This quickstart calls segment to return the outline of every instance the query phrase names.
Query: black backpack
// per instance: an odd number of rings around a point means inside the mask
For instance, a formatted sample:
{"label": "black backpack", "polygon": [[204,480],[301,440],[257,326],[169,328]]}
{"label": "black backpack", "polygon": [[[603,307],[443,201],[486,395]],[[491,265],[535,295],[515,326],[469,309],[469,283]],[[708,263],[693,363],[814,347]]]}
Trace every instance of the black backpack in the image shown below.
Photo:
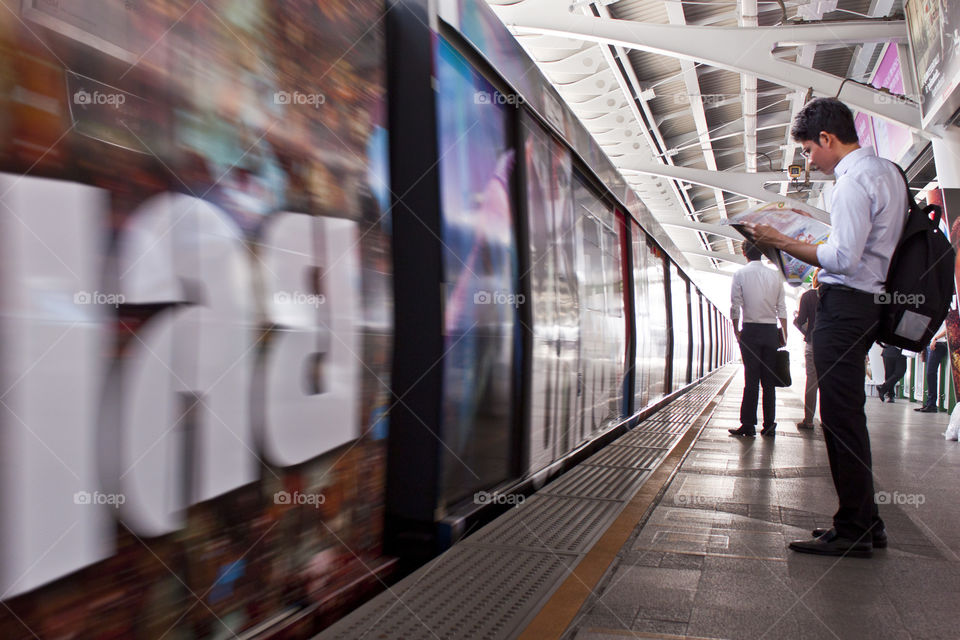
{"label": "black backpack", "polygon": [[949,241],[939,229],[942,211],[939,205],[929,205],[921,210],[909,189],[907,177],[902,168],[897,165],[907,187],[909,209],[903,232],[891,259],[885,284],[885,293],[876,295],[878,303],[882,304],[879,333],[876,342],[913,351],[920,351],[927,346],[947,315],[953,297],[955,252]]}

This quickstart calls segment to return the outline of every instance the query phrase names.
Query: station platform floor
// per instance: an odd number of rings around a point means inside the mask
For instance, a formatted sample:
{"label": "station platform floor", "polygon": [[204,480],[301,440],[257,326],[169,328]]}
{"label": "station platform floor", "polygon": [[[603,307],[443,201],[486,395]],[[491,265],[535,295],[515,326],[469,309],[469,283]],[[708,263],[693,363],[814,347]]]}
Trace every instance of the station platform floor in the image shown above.
{"label": "station platform floor", "polygon": [[869,559],[817,557],[788,551],[789,540],[807,538],[812,527],[829,525],[837,504],[820,429],[800,432],[802,376],[792,388],[778,390],[776,437],[731,438],[726,429],[737,427],[743,377],[740,365],[728,365],[600,452],[324,632],[320,638],[522,638],[578,640],[619,640],[623,638],[812,638],[958,638],[960,628],[960,444],[942,439],[949,416],[913,412],[918,405],[901,399],[890,405],[869,397],[866,406],[873,451],[875,480],[890,544]]}

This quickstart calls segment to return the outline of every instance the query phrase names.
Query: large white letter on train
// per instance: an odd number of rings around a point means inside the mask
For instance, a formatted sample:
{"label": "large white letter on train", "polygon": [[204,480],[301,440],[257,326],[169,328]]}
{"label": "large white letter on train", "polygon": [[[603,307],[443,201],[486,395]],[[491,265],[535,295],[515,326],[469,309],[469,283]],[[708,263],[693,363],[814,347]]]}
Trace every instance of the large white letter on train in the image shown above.
{"label": "large white letter on train", "polygon": [[359,361],[361,357],[356,327],[360,319],[357,298],[360,276],[357,254],[356,224],[351,220],[311,217],[303,214],[283,213],[269,219],[264,237],[263,278],[267,284],[269,317],[276,330],[265,362],[263,448],[268,461],[279,466],[298,464],[356,438]]}
{"label": "large white letter on train", "polygon": [[[119,455],[110,457],[119,463],[108,475],[116,479],[117,489],[126,499],[120,510],[126,525],[143,535],[160,535],[180,528],[187,504],[210,499],[257,479],[257,471],[249,408],[249,396],[254,362],[252,273],[241,233],[226,213],[206,201],[180,194],[164,193],[144,202],[134,214],[120,241],[118,266],[120,289],[128,304],[161,303],[188,303],[185,307],[171,308],[151,319],[135,341],[109,387],[119,395],[107,402],[105,408],[120,412],[117,420],[109,421],[119,429]],[[193,434],[184,427],[189,421],[196,425]]]}
{"label": "large white letter on train", "polygon": [[98,303],[100,275],[108,194],[100,189],[68,182],[0,174],[0,459],[0,601],[105,558],[113,552],[113,524],[110,506],[83,500],[84,493],[99,489],[96,448],[99,399],[104,378],[105,307]]}

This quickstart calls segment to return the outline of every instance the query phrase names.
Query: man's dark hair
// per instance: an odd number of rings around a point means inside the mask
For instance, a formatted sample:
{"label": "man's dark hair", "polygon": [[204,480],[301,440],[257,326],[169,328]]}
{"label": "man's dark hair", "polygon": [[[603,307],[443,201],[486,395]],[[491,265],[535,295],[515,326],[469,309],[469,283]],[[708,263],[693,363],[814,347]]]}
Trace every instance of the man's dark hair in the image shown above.
{"label": "man's dark hair", "polygon": [[762,250],[753,243],[749,241],[743,241],[743,252],[748,261],[753,261],[760,260],[763,255]]}
{"label": "man's dark hair", "polygon": [[840,142],[847,144],[859,142],[852,112],[845,104],[834,98],[817,98],[807,103],[798,114],[794,121],[791,131],[792,138],[797,142],[812,141],[819,143],[820,133],[825,131],[836,136]]}

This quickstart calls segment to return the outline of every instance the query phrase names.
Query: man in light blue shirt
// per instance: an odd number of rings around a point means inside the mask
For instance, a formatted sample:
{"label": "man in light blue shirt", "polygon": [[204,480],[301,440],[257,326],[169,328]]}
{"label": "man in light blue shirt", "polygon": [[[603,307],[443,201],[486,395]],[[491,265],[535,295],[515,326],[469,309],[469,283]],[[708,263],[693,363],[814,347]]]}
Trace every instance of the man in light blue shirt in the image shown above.
{"label": "man in light blue shirt", "polygon": [[886,547],[886,533],[874,499],[871,451],[864,410],[865,357],[877,334],[884,286],[891,257],[899,241],[908,212],[907,187],[896,166],[875,156],[872,150],[860,148],[852,114],[844,104],[833,98],[818,98],[805,105],[795,120],[790,135],[801,144],[808,162],[837,177],[830,203],[832,230],[827,243],[815,245],[792,239],[765,225],[746,225],[757,244],[774,246],[803,261],[822,268],[813,345],[821,402],[821,419],[833,481],[840,501],[831,529],[814,529],[813,539],[792,542],[789,547],[797,552],[841,556],[871,556],[873,548]]}

